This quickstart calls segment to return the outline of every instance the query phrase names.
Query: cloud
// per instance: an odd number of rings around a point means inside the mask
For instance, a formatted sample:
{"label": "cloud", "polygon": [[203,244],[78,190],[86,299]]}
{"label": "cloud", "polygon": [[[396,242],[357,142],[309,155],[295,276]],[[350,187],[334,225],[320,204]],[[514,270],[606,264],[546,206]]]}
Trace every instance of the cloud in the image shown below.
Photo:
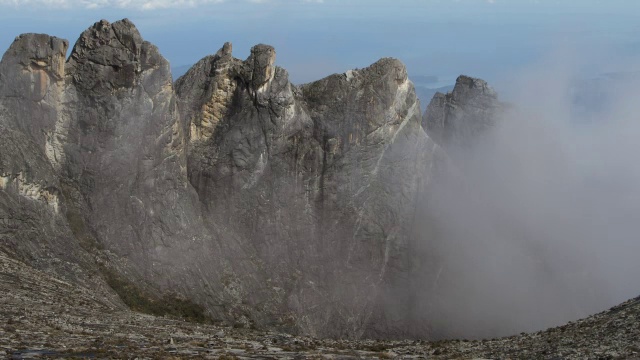
{"label": "cloud", "polygon": [[[640,248],[637,235],[640,221],[637,205],[640,201],[640,167],[638,163],[640,123],[638,119],[640,90],[637,85],[640,73],[625,72],[609,77],[597,76],[606,68],[595,68],[584,80],[581,63],[593,55],[593,48],[583,52],[564,49],[510,75],[501,94],[508,94],[511,103],[494,126],[464,148],[449,151],[456,169],[439,178],[425,205],[423,227],[424,240],[413,249],[428,259],[422,287],[416,286],[424,311],[429,317],[427,322],[443,336],[487,338],[541,329],[586,316],[638,295],[640,272],[637,258]],[[622,60],[609,53],[609,63]]]}
{"label": "cloud", "polygon": [[[227,2],[226,0],[0,0],[0,6],[11,6],[17,8],[40,6],[51,8],[81,8],[88,9],[111,8],[149,10],[174,8],[194,8],[202,6]],[[324,3],[324,0],[294,0],[284,1],[262,0],[244,0],[244,2],[252,3],[256,4],[261,3],[293,3],[297,2],[308,3]]]}
{"label": "cloud", "polygon": [[0,6],[26,7],[37,6],[43,6],[55,8],[83,8],[87,9],[108,8],[115,8],[149,10],[168,8],[191,8],[211,4],[224,2],[224,0],[0,0]]}

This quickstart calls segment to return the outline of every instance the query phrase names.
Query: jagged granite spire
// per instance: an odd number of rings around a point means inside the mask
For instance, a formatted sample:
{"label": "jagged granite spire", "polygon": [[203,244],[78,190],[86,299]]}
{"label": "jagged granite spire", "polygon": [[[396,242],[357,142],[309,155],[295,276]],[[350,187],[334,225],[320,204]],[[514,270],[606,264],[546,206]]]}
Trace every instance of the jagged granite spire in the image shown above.
{"label": "jagged granite spire", "polygon": [[84,239],[77,236],[78,224],[68,219],[78,215],[67,204],[65,182],[58,175],[56,164],[60,154],[53,146],[58,120],[62,116],[65,84],[65,57],[69,41],[42,34],[24,34],[18,36],[4,55],[0,64],[0,250],[4,255],[26,263],[37,269],[45,271],[61,280],[82,287],[91,288],[96,299],[109,306],[124,308],[123,304],[101,276],[93,257],[86,249]]}
{"label": "jagged granite spire", "polygon": [[459,147],[469,146],[475,136],[494,124],[500,110],[503,106],[498,100],[497,93],[483,80],[462,75],[457,78],[453,91],[446,94],[436,93],[429,104],[422,120],[422,126],[433,139],[443,146],[448,147],[452,146]]}

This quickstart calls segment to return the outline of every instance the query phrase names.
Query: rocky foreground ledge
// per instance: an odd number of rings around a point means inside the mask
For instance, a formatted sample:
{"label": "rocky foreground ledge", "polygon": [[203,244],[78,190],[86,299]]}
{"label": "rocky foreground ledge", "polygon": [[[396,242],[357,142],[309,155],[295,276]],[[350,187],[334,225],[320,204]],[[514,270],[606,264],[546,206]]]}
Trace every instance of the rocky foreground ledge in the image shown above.
{"label": "rocky foreground ledge", "polygon": [[455,340],[434,342],[318,339],[266,331],[261,331],[187,322],[173,318],[151,316],[134,312],[103,302],[89,291],[60,280],[17,261],[0,254],[0,340],[0,357],[19,359],[24,358],[206,358],[316,359],[321,358],[346,359],[377,358],[488,359],[640,359],[640,297],[589,318],[540,332],[499,339],[477,341]]}

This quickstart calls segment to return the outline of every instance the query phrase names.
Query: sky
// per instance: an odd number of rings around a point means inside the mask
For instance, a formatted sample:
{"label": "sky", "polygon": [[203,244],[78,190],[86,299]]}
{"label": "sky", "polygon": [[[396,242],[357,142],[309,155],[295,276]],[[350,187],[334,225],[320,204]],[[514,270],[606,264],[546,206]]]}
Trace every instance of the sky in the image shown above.
{"label": "sky", "polygon": [[164,56],[176,67],[192,64],[206,55],[215,53],[227,40],[233,43],[235,57],[246,58],[251,47],[258,43],[271,44],[277,49],[277,64],[287,69],[293,83],[304,83],[334,73],[367,66],[382,57],[395,57],[406,63],[410,76],[438,76],[438,85],[452,84],[457,75],[464,74],[483,78],[491,82],[502,83],[509,74],[538,61],[550,52],[571,49],[582,54],[584,71],[624,71],[629,64],[624,61],[611,62],[612,57],[619,59],[640,55],[640,2],[620,0],[355,0],[6,0],[0,0],[0,47],[6,49],[18,34],[28,32],[45,33],[69,39],[73,44],[82,31],[100,19],[115,21],[126,17],[134,22],[145,39],[157,45]]}

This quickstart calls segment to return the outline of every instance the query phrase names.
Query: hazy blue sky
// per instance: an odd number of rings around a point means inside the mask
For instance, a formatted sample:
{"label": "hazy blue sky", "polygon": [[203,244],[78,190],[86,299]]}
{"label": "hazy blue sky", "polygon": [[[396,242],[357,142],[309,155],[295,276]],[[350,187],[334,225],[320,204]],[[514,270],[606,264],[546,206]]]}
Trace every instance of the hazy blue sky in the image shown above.
{"label": "hazy blue sky", "polygon": [[137,25],[144,38],[156,44],[174,66],[190,64],[208,54],[215,53],[226,40],[234,43],[234,56],[245,59],[251,46],[257,43],[271,44],[276,48],[278,64],[288,69],[294,82],[303,82],[356,67],[364,67],[384,56],[400,58],[408,67],[410,75],[436,75],[446,79],[461,73],[493,80],[536,61],[550,52],[570,49],[579,55],[587,72],[590,67],[616,70],[626,62],[610,59],[635,58],[640,54],[640,1],[624,0],[401,0],[392,1],[372,0],[253,0],[178,0],[0,0],[0,47],[6,49],[16,35],[25,32],[40,32],[67,38],[73,43],[84,29],[102,18],[112,21],[127,17]]}

